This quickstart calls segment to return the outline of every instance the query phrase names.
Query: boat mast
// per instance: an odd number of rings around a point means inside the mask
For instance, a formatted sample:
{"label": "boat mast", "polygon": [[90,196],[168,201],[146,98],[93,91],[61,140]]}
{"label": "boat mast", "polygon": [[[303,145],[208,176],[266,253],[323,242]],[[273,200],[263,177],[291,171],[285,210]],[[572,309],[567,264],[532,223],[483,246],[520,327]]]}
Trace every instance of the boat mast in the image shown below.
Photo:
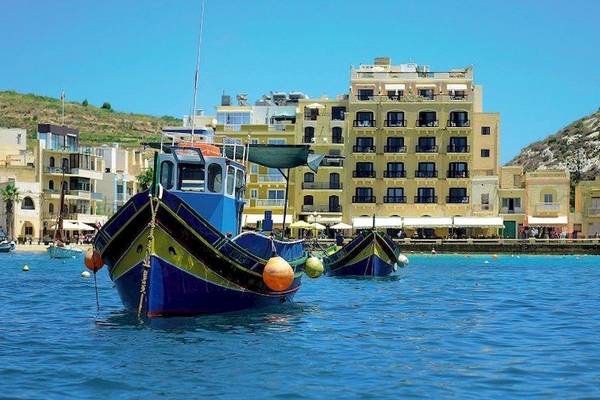
{"label": "boat mast", "polygon": [[63,159],[62,166],[61,191],[59,210],[56,224],[56,228],[54,234],[54,242],[58,241],[63,242],[63,213],[65,198],[66,187],[65,184],[65,174],[66,164]]}
{"label": "boat mast", "polygon": [[195,123],[195,118],[197,97],[199,77],[200,65],[200,59],[202,39],[204,21],[205,5],[205,0],[202,0],[201,5],[201,10],[200,27],[197,46],[196,60],[196,64],[194,82],[194,93],[191,114],[191,121],[192,125],[191,134],[191,139],[192,145],[194,141]]}

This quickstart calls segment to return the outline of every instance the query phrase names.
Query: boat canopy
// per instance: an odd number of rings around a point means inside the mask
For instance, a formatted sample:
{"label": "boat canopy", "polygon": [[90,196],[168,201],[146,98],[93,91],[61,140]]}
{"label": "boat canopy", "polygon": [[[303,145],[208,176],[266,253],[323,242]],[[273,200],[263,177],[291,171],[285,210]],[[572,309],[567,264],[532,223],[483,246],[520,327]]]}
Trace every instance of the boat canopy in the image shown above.
{"label": "boat canopy", "polygon": [[[248,152],[248,161],[267,167],[272,168],[285,169],[303,166],[307,166],[312,170],[316,172],[325,155],[315,154],[311,153],[309,145],[292,145],[270,144],[250,144]],[[225,151],[233,151],[228,148]],[[238,152],[243,149],[237,149]]]}

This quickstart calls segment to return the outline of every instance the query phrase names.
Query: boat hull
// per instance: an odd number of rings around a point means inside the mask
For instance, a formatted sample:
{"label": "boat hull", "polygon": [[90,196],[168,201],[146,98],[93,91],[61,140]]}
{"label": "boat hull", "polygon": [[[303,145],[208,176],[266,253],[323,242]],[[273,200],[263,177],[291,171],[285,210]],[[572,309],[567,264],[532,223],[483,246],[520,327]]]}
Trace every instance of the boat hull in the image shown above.
{"label": "boat hull", "polygon": [[398,257],[400,253],[398,246],[393,243],[390,239],[377,232],[370,232],[360,235],[336,253],[323,259],[327,276],[368,276],[373,277],[388,276],[397,270],[398,266]]}
{"label": "boat hull", "polygon": [[[279,292],[271,291],[262,280],[262,270],[266,261],[254,255],[219,233],[175,195],[164,193],[157,209],[155,226],[150,228],[149,198],[135,197],[113,221],[106,224],[99,233],[95,245],[100,252],[126,310],[136,313],[141,305],[143,315],[150,317],[184,316],[234,311],[289,302],[300,288],[302,271],[302,263],[295,264],[295,278],[289,289]],[[145,295],[141,296],[144,268],[146,262],[148,266],[145,287]],[[148,242],[150,235],[154,239]]]}
{"label": "boat hull", "polygon": [[76,257],[82,254],[82,251],[79,249],[67,247],[49,246],[47,251],[51,259],[68,259]]}

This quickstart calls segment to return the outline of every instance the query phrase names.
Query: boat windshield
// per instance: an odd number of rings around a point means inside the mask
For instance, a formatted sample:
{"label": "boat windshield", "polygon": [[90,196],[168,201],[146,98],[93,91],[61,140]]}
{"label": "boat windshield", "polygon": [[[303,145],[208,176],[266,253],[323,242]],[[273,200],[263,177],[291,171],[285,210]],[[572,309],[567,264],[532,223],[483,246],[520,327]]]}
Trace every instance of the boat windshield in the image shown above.
{"label": "boat windshield", "polygon": [[204,166],[203,164],[196,164],[181,163],[179,166],[179,171],[178,178],[179,176],[178,189],[184,191],[204,192],[205,188],[205,184],[204,177],[205,177]]}

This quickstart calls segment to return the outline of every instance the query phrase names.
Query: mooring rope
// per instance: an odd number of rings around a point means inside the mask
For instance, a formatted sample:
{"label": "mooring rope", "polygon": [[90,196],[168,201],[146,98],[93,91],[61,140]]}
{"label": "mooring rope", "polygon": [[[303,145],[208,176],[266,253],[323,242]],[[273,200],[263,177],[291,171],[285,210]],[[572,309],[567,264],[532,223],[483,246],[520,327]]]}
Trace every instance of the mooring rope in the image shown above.
{"label": "mooring rope", "polygon": [[[154,247],[154,229],[156,225],[156,216],[158,209],[160,203],[158,199],[151,197],[150,199],[151,219],[148,225],[149,227],[149,233],[147,238],[147,242],[145,256],[143,263],[143,267],[142,278],[140,288],[140,297],[137,316],[139,320],[141,320],[144,301],[146,297],[146,293],[148,274],[151,267],[150,257]],[[156,205],[153,204],[156,199]]]}

